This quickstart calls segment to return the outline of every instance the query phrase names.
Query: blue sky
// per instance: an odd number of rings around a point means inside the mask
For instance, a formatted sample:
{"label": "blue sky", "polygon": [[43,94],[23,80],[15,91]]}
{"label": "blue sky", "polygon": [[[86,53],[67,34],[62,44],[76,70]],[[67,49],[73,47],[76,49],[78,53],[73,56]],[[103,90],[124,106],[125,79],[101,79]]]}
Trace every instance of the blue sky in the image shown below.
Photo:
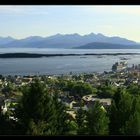
{"label": "blue sky", "polygon": [[26,6],[18,6],[11,5],[7,6],[0,6],[0,36],[6,37],[7,36],[11,36],[15,38],[24,38],[30,36],[41,36],[45,37],[59,33],[63,34],[67,34],[78,33],[82,35],[88,34],[92,32],[95,33],[102,33],[108,36],[119,36],[130,39],[135,41],[140,42],[140,6],[133,5],[133,6],[106,6],[105,5],[101,6],[79,6],[81,5],[58,6],[53,5],[53,6]]}

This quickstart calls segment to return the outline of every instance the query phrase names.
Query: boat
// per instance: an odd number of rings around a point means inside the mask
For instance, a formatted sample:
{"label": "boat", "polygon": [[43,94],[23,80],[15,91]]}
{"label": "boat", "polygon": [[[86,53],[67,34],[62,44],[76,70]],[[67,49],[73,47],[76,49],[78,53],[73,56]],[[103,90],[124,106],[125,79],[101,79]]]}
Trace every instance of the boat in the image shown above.
{"label": "boat", "polygon": [[82,58],[88,58],[86,57],[79,57]]}
{"label": "boat", "polygon": [[100,55],[98,56],[97,57],[97,58],[101,58],[104,57]]}
{"label": "boat", "polygon": [[120,57],[120,60],[128,60],[130,58]]}

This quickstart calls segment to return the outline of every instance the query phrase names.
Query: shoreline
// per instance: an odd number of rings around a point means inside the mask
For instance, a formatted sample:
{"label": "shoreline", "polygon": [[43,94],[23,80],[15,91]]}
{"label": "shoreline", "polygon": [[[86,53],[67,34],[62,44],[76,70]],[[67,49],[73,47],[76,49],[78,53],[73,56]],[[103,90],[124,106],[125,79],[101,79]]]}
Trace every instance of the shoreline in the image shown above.
{"label": "shoreline", "polygon": [[91,53],[77,54],[44,54],[30,53],[2,53],[4,54],[0,54],[0,58],[34,58],[49,57],[64,56],[86,56],[93,55],[97,56],[108,55],[115,55],[113,56],[120,55],[140,55],[140,53],[101,53],[99,54],[95,53]]}

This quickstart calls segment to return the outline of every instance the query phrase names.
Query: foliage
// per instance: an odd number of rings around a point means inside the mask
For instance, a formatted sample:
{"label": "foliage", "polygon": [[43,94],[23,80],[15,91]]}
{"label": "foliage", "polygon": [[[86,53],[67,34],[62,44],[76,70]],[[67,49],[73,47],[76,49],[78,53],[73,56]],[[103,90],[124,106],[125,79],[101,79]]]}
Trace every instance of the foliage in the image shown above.
{"label": "foliage", "polygon": [[82,135],[86,134],[86,121],[85,123],[86,117],[86,111],[82,109],[82,107],[77,111],[76,116],[76,120],[75,121],[77,125],[77,135]]}
{"label": "foliage", "polygon": [[102,85],[98,87],[97,95],[102,98],[112,98],[115,93],[116,89],[116,88],[110,85]]}
{"label": "foliage", "polygon": [[[18,103],[11,103],[9,107],[14,107],[15,111],[8,111],[4,114],[0,113],[0,135],[33,135],[37,136],[62,135],[109,135],[107,134],[116,135],[140,135],[140,85],[136,84],[131,84],[125,87],[116,87],[112,85],[107,81],[107,84],[103,84],[95,88],[94,85],[88,84],[83,81],[93,76],[91,75],[81,75],[72,77],[75,79],[67,79],[67,77],[60,77],[56,79],[49,79],[42,77],[46,82],[41,82],[36,79],[33,83],[20,87],[16,87],[13,83],[9,82],[1,88],[3,93],[5,93],[7,98],[13,97],[13,91],[16,91],[15,97],[22,97]],[[98,101],[94,101],[94,104],[86,110],[83,109],[83,106],[87,104],[80,99],[85,95],[92,94],[96,94],[101,98],[112,98],[111,106],[103,107]],[[81,102],[80,109],[76,111],[76,119],[72,118],[66,113],[67,107],[58,99],[60,94],[59,93],[63,94],[62,99],[67,102],[67,98],[69,98],[68,101],[75,100]],[[11,115],[18,120],[17,121],[10,119]],[[75,97],[69,97],[73,95]]]}
{"label": "foliage", "polygon": [[87,119],[86,117],[87,124],[87,128],[89,136],[90,135],[107,135],[109,130],[108,129],[109,119],[107,115],[106,111],[101,108],[101,104],[97,101],[96,100],[93,106],[94,107],[90,107],[87,113]]}
{"label": "foliage", "polygon": [[137,96],[133,101],[131,113],[129,119],[126,123],[125,128],[125,134],[130,135],[140,135],[140,96]]}
{"label": "foliage", "polygon": [[86,83],[76,82],[78,83],[75,83],[71,90],[70,95],[76,96],[76,95],[80,97],[85,96],[83,95],[93,94],[95,90],[93,90],[92,86],[90,84]]}
{"label": "foliage", "polygon": [[132,104],[133,100],[132,96],[123,89],[122,88],[118,88],[118,89],[115,94],[113,99],[110,111],[110,134],[121,135],[125,134],[124,129],[125,123],[128,121],[131,114]]}
{"label": "foliage", "polygon": [[9,112],[4,113],[6,114],[0,113],[0,135],[10,135],[17,134],[16,129],[16,122],[14,120],[10,120],[9,117],[9,115],[10,117]]}
{"label": "foliage", "polygon": [[20,125],[22,126],[25,134],[36,135],[60,135],[65,133],[66,130],[67,132],[67,125],[66,121],[67,115],[65,111],[65,108],[62,103],[58,101],[56,96],[52,96],[54,95],[48,93],[45,85],[40,83],[37,80],[34,84],[33,82],[29,87],[27,86],[23,92],[23,97],[21,101],[21,102],[16,110],[16,115],[19,120]]}
{"label": "foliage", "polygon": [[127,90],[130,94],[135,95],[140,95],[140,85],[135,84],[131,83],[127,88]]}

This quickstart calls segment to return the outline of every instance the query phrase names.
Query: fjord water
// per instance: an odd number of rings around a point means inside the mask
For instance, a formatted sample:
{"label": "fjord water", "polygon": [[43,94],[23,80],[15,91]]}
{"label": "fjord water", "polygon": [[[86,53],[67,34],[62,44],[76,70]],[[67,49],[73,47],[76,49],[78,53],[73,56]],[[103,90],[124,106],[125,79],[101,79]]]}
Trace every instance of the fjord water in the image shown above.
{"label": "fjord water", "polygon": [[56,49],[52,48],[54,49],[48,48],[0,48],[0,53],[21,53],[19,52],[28,53],[36,53],[51,54],[68,54],[72,53],[75,54],[73,53],[77,54],[92,53],[99,53],[97,54],[106,53],[140,53],[140,49],[64,49],[60,48]]}
{"label": "fjord water", "polygon": [[[110,71],[113,64],[118,61],[123,61],[119,59],[123,57],[124,57],[128,59],[127,61],[129,66],[133,64],[140,64],[140,55],[111,55],[97,56],[92,55],[88,56],[60,56],[52,57],[32,58],[3,58],[5,59],[0,58],[0,74],[9,75],[19,75],[40,74],[66,74],[70,72],[76,73],[80,73],[84,72],[88,73],[93,72],[97,72]],[[95,53],[99,54],[104,53],[140,53],[140,48],[139,50],[135,49],[129,49],[131,50],[125,49],[75,49],[51,49],[45,48],[41,49],[37,48],[9,48],[0,48],[0,53],[12,53],[16,52],[33,53],[57,54],[68,54],[73,53],[71,54],[77,53],[75,54]]]}

